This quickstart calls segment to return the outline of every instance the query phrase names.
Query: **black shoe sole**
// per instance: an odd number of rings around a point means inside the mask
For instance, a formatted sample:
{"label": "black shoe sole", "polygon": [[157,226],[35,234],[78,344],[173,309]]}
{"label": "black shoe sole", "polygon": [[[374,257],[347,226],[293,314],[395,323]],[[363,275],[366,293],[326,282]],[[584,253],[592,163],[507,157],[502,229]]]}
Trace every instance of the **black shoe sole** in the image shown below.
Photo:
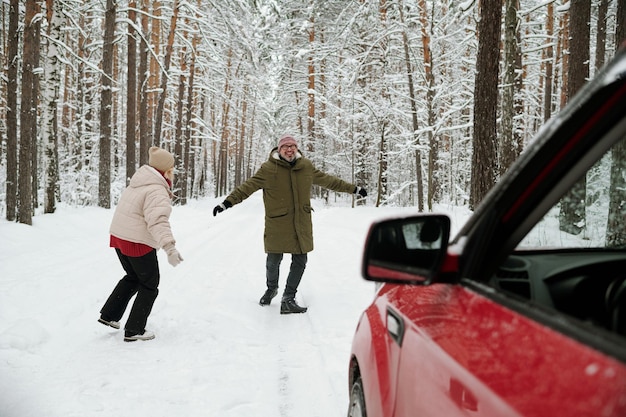
{"label": "black shoe sole", "polygon": [[143,338],[139,339],[134,337],[135,336],[125,336],[124,338],[124,342],[130,342],[143,341],[147,341],[154,340],[155,338],[155,336],[149,337],[151,338]]}
{"label": "black shoe sole", "polygon": [[283,310],[281,308],[280,314],[286,315],[287,314],[299,314],[306,313],[308,309],[309,308],[306,308],[301,311]]}
{"label": "black shoe sole", "polygon": [[98,318],[98,322],[106,326],[111,327],[117,330],[121,329],[120,328],[118,324],[118,326],[116,326],[105,320],[100,318],[99,320]]}

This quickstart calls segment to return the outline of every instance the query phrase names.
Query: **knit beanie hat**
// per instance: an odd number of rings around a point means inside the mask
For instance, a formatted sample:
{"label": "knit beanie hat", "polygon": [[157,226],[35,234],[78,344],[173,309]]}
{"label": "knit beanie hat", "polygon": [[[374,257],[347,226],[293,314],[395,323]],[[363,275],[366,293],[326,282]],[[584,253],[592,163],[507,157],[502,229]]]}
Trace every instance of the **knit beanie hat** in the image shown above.
{"label": "knit beanie hat", "polygon": [[152,146],[149,150],[149,165],[158,170],[164,173],[174,166],[175,161],[173,155],[167,151],[161,148]]}
{"label": "knit beanie hat", "polygon": [[287,134],[283,136],[282,136],[278,144],[278,150],[280,150],[282,146],[287,145],[296,145],[297,147],[297,143],[293,136]]}

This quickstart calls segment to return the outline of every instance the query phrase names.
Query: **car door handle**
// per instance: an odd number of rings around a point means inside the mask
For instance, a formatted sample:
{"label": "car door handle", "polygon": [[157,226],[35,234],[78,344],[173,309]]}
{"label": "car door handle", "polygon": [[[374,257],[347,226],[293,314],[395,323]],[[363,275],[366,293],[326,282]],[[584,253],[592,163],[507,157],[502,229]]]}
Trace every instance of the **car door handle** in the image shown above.
{"label": "car door handle", "polygon": [[403,320],[398,313],[388,307],[387,312],[387,330],[392,339],[400,346],[402,345],[402,341],[403,339],[405,326]]}
{"label": "car door handle", "polygon": [[450,378],[450,387],[449,392],[452,399],[459,407],[472,411],[478,411],[478,402],[476,398],[468,388],[463,385],[460,381],[454,378]]}

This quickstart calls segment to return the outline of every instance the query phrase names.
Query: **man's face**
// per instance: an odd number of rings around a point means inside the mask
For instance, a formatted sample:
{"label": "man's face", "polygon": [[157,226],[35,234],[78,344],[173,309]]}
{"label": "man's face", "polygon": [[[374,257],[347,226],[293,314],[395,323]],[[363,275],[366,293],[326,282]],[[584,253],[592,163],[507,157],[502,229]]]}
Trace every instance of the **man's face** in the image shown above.
{"label": "man's face", "polygon": [[297,145],[295,144],[285,144],[287,145],[282,145],[279,150],[279,153],[283,159],[288,160],[286,161],[291,162],[295,159],[297,151]]}

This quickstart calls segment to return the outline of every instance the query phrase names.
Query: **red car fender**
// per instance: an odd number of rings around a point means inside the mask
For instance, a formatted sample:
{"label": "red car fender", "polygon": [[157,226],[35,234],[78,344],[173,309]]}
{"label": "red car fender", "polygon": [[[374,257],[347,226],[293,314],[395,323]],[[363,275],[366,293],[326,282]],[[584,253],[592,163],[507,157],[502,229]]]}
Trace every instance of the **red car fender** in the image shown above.
{"label": "red car fender", "polygon": [[[396,370],[387,360],[390,356],[389,347],[390,339],[387,332],[385,320],[386,314],[384,307],[385,303],[381,301],[381,293],[378,294],[377,303],[370,305],[361,317],[358,324],[353,341],[352,351],[358,365],[363,385],[367,413],[368,417],[384,417],[393,415],[395,396],[394,388],[395,384],[391,383],[391,378],[395,378]],[[354,369],[357,365],[353,364],[350,371],[350,384],[354,382]],[[390,288],[382,288],[383,293]],[[379,305],[383,308],[381,312]],[[388,283],[385,287],[389,287]]]}

